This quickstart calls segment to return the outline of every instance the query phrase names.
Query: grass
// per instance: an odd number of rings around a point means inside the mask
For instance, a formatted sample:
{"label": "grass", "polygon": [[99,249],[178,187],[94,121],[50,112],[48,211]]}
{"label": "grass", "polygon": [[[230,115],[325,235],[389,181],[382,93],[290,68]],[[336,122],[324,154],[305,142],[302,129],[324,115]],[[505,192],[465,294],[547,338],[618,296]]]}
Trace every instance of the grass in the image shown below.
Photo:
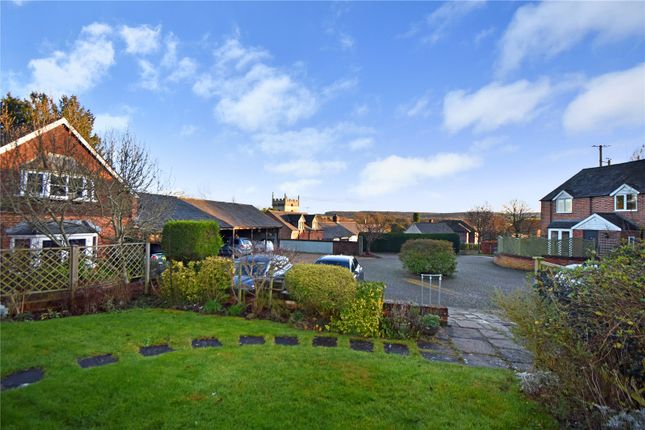
{"label": "grass", "polygon": [[[411,346],[412,355],[407,357],[387,355],[378,341],[373,354],[350,350],[348,337],[339,336],[339,348],[311,347],[313,333],[266,321],[247,321],[240,318],[207,316],[186,312],[146,309],[35,322],[2,323],[0,356],[2,376],[17,370],[36,366],[45,368],[45,378],[36,384],[2,392],[0,417],[2,430],[17,428],[59,429],[68,428],[252,428],[256,429],[347,428],[511,429],[556,428],[555,422],[536,404],[522,396],[511,371],[426,362]],[[113,353],[119,357],[119,363],[81,370],[75,359],[102,353]],[[156,357],[143,357],[138,354],[138,347],[168,342],[176,351]],[[193,350],[189,343],[194,337],[219,337],[224,347]],[[273,345],[273,335],[298,335],[301,345],[293,347]],[[238,335],[265,335],[266,345],[238,346]]]}

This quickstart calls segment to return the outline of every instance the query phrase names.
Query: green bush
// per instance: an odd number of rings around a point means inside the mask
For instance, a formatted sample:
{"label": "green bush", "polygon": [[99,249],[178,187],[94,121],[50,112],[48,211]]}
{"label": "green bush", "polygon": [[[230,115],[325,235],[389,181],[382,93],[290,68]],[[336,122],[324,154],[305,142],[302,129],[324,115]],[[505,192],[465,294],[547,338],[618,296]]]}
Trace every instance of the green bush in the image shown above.
{"label": "green bush", "polygon": [[202,312],[206,314],[217,314],[222,313],[224,309],[221,303],[214,299],[212,299],[207,301],[204,305],[202,309]]}
{"label": "green bush", "polygon": [[346,308],[356,294],[357,283],[348,269],[337,266],[314,264],[297,264],[287,272],[285,279],[285,286],[290,295],[308,314],[328,318],[339,315],[342,310]]}
{"label": "green bush", "polygon": [[371,243],[371,252],[388,252],[397,253],[401,251],[403,244],[410,240],[423,239],[445,240],[451,242],[453,246],[455,254],[458,254],[460,249],[460,240],[459,235],[455,233],[433,234],[416,234],[394,233],[388,233]]}
{"label": "green bush", "polygon": [[450,242],[441,240],[421,239],[407,241],[402,247],[399,257],[406,269],[413,273],[419,274],[424,273],[437,274],[441,274],[445,276],[451,276],[456,269],[456,257]]}
{"label": "green bush", "polygon": [[606,418],[598,416],[600,410],[635,410],[645,407],[645,393],[642,388],[645,377],[645,243],[620,247],[600,260],[590,260],[588,265],[577,269],[557,272],[545,271],[538,273],[533,290],[527,293],[499,297],[498,301],[508,318],[516,323],[516,333],[526,340],[526,346],[534,355],[536,368],[556,373],[559,383],[552,391],[542,394],[541,399],[551,407],[554,414],[564,421],[572,420],[587,428],[600,428]]}
{"label": "green bush", "polygon": [[243,303],[237,303],[232,305],[228,308],[227,313],[230,316],[241,316],[247,308],[247,305]]}
{"label": "green bush", "polygon": [[230,259],[218,257],[209,257],[200,262],[190,262],[186,264],[180,261],[172,261],[170,267],[162,273],[160,293],[165,300],[175,304],[181,303],[196,304],[203,304],[210,300],[223,301],[228,294],[231,286],[233,273],[233,264]]}
{"label": "green bush", "polygon": [[219,231],[219,226],[217,222],[213,221],[168,221],[164,226],[162,236],[162,247],[166,256],[170,259],[186,263],[190,261],[198,261],[210,256],[216,256],[223,244]]}
{"label": "green bush", "polygon": [[385,285],[381,282],[359,282],[356,290],[356,294],[354,298],[347,307],[340,312],[340,317],[332,319],[331,329],[343,333],[367,337],[376,337],[380,336],[381,321],[383,314],[383,298]]}

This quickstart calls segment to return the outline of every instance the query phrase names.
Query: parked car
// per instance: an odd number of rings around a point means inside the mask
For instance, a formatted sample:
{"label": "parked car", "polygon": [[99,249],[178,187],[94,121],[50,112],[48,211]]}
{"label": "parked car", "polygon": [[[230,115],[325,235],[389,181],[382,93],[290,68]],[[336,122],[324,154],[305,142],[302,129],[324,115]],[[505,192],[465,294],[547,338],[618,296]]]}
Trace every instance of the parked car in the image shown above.
{"label": "parked car", "polygon": [[150,276],[153,278],[159,277],[164,270],[168,267],[168,262],[166,257],[163,252],[157,252],[150,255]]}
{"label": "parked car", "polygon": [[242,256],[246,255],[251,254],[253,248],[253,244],[249,239],[245,238],[235,238],[232,243],[229,241],[223,245],[219,252],[219,255],[229,257],[234,255],[237,256]]}
{"label": "parked car", "polygon": [[262,240],[254,242],[253,246],[255,251],[267,253],[270,253],[274,251],[274,244],[272,241],[268,240]]}
{"label": "parked car", "polygon": [[320,264],[333,265],[343,267],[349,269],[353,275],[356,280],[364,280],[364,272],[362,267],[356,258],[352,256],[338,255],[328,255],[321,257],[315,261],[315,264]]}
{"label": "parked car", "polygon": [[243,288],[249,291],[254,291],[256,283],[263,281],[268,287],[271,276],[273,279],[273,289],[284,288],[284,279],[286,274],[293,266],[287,257],[283,256],[269,255],[262,254],[260,255],[254,255],[244,256],[235,261],[235,269],[234,284]]}

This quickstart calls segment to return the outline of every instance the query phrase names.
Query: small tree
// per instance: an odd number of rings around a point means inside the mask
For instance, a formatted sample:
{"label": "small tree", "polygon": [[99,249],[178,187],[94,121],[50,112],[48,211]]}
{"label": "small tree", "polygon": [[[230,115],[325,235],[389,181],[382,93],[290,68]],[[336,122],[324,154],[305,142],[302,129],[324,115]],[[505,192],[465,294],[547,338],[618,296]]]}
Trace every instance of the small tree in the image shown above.
{"label": "small tree", "polygon": [[357,214],[355,218],[363,235],[365,241],[368,255],[371,251],[371,244],[376,240],[383,236],[390,228],[390,219],[384,215],[379,213],[372,213],[366,212]]}
{"label": "small tree", "polygon": [[486,201],[484,204],[476,206],[467,212],[466,216],[466,220],[476,231],[479,237],[479,241],[490,239],[492,231],[494,214],[489,204]]}
{"label": "small tree", "polygon": [[184,262],[202,260],[209,256],[216,256],[223,244],[219,231],[219,224],[215,221],[190,221],[182,220],[180,221],[168,221],[163,227],[162,247],[165,253],[170,259]]}
{"label": "small tree", "polygon": [[526,202],[516,199],[512,199],[503,206],[505,216],[515,237],[519,237],[525,230],[525,225],[530,216],[530,208]]}
{"label": "small tree", "polygon": [[420,222],[421,219],[420,214],[421,213],[415,212],[413,214],[413,222],[415,223]]}

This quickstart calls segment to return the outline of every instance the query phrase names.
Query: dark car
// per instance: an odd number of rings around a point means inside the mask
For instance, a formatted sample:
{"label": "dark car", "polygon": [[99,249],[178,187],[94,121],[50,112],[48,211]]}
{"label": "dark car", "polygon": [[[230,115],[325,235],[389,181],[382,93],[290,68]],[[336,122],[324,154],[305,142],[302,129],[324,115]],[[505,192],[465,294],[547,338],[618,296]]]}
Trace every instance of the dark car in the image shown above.
{"label": "dark car", "polygon": [[159,277],[164,270],[168,267],[168,262],[166,257],[163,252],[157,252],[150,255],[150,276],[153,278]]}
{"label": "dark car", "polygon": [[222,246],[219,252],[219,255],[229,257],[234,255],[237,256],[242,256],[247,255],[251,253],[253,249],[253,244],[249,239],[243,238],[235,238],[231,244],[230,240]]}
{"label": "dark car", "polygon": [[332,265],[343,267],[349,269],[353,275],[356,280],[364,280],[364,273],[363,269],[356,258],[352,256],[338,255],[327,255],[322,257],[315,261],[315,264],[319,264]]}
{"label": "dark car", "polygon": [[288,258],[284,256],[272,255],[250,255],[242,257],[235,262],[235,270],[234,283],[236,287],[240,287],[247,290],[253,291],[257,282],[265,282],[268,287],[271,276],[273,279],[273,289],[284,287],[284,279],[286,272],[293,267]]}

